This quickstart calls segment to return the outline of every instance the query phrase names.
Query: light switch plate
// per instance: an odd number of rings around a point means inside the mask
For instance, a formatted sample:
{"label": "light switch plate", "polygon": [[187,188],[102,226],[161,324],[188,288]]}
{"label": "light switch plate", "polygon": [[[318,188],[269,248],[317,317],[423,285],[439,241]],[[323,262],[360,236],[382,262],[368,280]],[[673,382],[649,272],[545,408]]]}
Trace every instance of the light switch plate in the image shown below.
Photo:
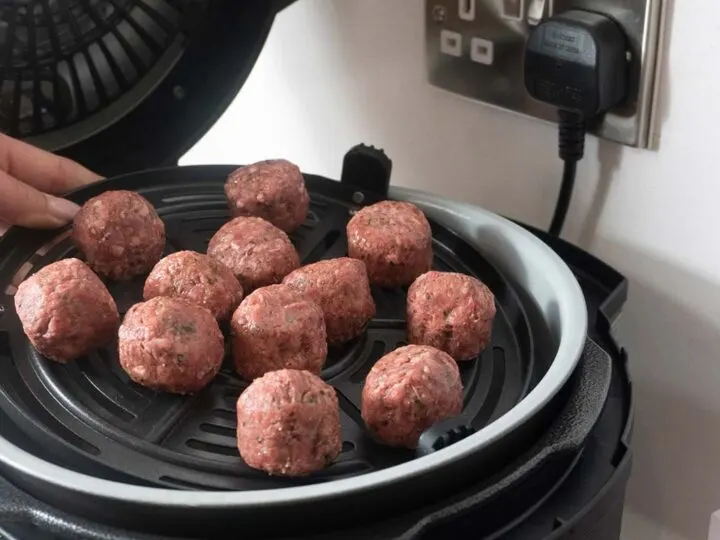
{"label": "light switch plate", "polygon": [[[628,37],[631,77],[631,87],[628,101],[607,114],[602,122],[591,131],[596,135],[625,145],[642,148],[656,148],[659,138],[658,125],[655,118],[665,7],[665,0],[425,0],[427,70],[430,83],[445,90],[491,105],[552,122],[557,122],[555,109],[530,99],[525,89],[523,79],[524,46],[532,25],[552,14],[576,8],[599,12],[611,17],[622,27]],[[441,36],[449,32],[459,36],[460,54],[451,54],[441,51]]]}

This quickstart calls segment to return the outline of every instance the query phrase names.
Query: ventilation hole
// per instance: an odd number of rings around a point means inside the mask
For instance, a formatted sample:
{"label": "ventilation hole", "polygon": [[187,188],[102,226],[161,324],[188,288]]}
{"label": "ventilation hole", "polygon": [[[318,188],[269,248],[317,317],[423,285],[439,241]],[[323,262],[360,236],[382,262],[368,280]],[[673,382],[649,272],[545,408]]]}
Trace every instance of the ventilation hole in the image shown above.
{"label": "ventilation hole", "polygon": [[150,49],[140,36],[128,21],[123,21],[116,27],[119,33],[130,45],[131,50],[138,54],[146,68],[152,64],[153,59],[153,55]]}
{"label": "ventilation hole", "polygon": [[219,491],[222,489],[204,484],[199,484],[167,476],[160,476],[159,481],[164,483],[173,485],[184,488],[195,490],[212,490]]}
{"label": "ventilation hole", "polygon": [[29,273],[34,267],[33,263],[27,261],[20,267],[13,277],[12,281],[12,285],[16,288],[25,280]]}
{"label": "ventilation hole", "polygon": [[56,127],[60,121],[59,116],[62,111],[58,108],[57,104],[60,98],[59,86],[60,82],[58,78],[52,73],[46,70],[41,77],[40,86],[39,102],[38,103],[40,108],[42,129],[51,129]]}
{"label": "ventilation hole", "polygon": [[116,36],[113,34],[108,34],[102,38],[102,39],[108,51],[117,64],[125,79],[129,83],[133,82],[138,78],[138,73],[131,59]]}
{"label": "ventilation hole", "polygon": [[345,441],[342,443],[342,447],[341,452],[343,453],[347,453],[353,451],[356,447],[354,443],[350,441]]}
{"label": "ventilation hole", "polygon": [[97,386],[89,379],[87,379],[92,385],[95,391],[91,393],[91,397],[102,407],[116,417],[126,423],[132,422],[136,417],[135,415],[127,411],[119,405],[106,396],[101,388]]}
{"label": "ventilation hole", "polygon": [[109,65],[108,58],[98,44],[94,42],[88,49],[91,60],[98,68],[99,76],[108,98],[112,98],[116,96],[120,93],[120,87],[118,82],[114,76],[113,71]]}
{"label": "ventilation hole", "polygon": [[80,82],[80,86],[85,102],[87,110],[91,111],[98,107],[99,103],[97,91],[94,80],[91,75],[90,69],[86,59],[83,54],[78,53],[72,58],[72,62],[77,72]]}
{"label": "ventilation hole", "polygon": [[223,396],[223,399],[228,407],[235,408],[237,404],[239,393],[236,395],[230,395],[230,394]]}
{"label": "ventilation hole", "polygon": [[377,340],[373,342],[371,350],[370,359],[376,360],[380,358],[385,354],[386,350],[386,344],[381,341]]}
{"label": "ventilation hole", "polygon": [[360,460],[352,459],[351,460],[333,463],[331,467],[327,468],[315,474],[317,478],[329,478],[336,479],[351,475],[356,475],[371,470],[372,468],[369,463]]}
{"label": "ventilation hole", "polygon": [[147,12],[136,6],[131,13],[131,18],[159,45],[163,46],[168,38],[167,33],[149,16]]}
{"label": "ventilation hole", "polygon": [[195,439],[190,439],[186,442],[186,446],[192,449],[214,454],[229,456],[238,456],[238,449],[234,446],[227,446],[214,444]]}
{"label": "ventilation hole", "polygon": [[[32,81],[18,80],[15,84],[14,95],[17,102],[17,109],[18,127],[20,135],[27,135],[33,130],[33,106],[32,91],[33,85]],[[18,75],[20,80],[25,75]]]}
{"label": "ventilation hole", "polygon": [[57,78],[61,81],[62,93],[55,102],[56,110],[56,115],[66,121],[74,121],[79,114],[79,107],[81,103],[84,109],[84,97],[78,93],[79,82],[75,71],[71,69],[69,62],[65,61],[61,61],[57,66],[56,70]]}
{"label": "ventilation hole", "polygon": [[[134,408],[142,407],[146,407],[152,399],[148,395],[137,390],[137,388],[145,388],[131,382],[129,378],[118,364],[118,368],[125,376],[121,378],[112,368],[117,364],[112,361],[106,349],[99,349],[96,354],[89,355],[89,360],[83,367],[86,372],[86,376],[91,375],[95,376],[104,383],[109,385],[118,394],[122,395],[123,399],[131,403]],[[130,411],[135,418],[137,415],[134,411]]]}
{"label": "ventilation hole", "polygon": [[[226,206],[226,200],[222,194],[214,193],[194,193],[191,195],[176,195],[162,198],[161,201],[167,205],[182,203],[192,203],[196,204],[201,203],[217,203]],[[207,219],[206,216],[182,216],[182,221],[196,221],[202,219]],[[207,205],[203,205],[203,210],[207,210]]]}
{"label": "ventilation hole", "polygon": [[74,383],[73,385],[90,400],[94,401],[97,405],[124,422],[130,422],[136,417],[126,410],[106,395],[107,393],[111,394],[115,392],[106,392],[103,387],[106,383],[101,377],[94,378],[88,374],[80,371],[80,366],[90,361],[86,358],[82,358],[77,360],[72,367],[72,375],[76,375],[79,371],[83,377],[72,376]]}
{"label": "ventilation hole", "polygon": [[238,399],[240,395],[246,387],[240,387],[226,388],[223,392],[223,398],[228,401],[234,406]]}
{"label": "ventilation hole", "polygon": [[42,257],[48,254],[50,250],[71,236],[72,232],[69,230],[55,237],[51,240],[42,246],[36,251],[35,255]]}
{"label": "ventilation hole", "polygon": [[311,208],[319,208],[323,209],[328,207],[328,203],[323,199],[318,199],[314,194],[310,194],[311,198],[310,204]]}
{"label": "ventilation hole", "polygon": [[237,438],[236,437],[236,430],[231,428],[219,426],[207,423],[204,423],[199,426],[201,431],[233,439]]}
{"label": "ventilation hole", "polygon": [[214,409],[212,413],[215,417],[221,418],[228,421],[233,421],[231,422],[237,421],[237,416],[236,412],[220,409]]}
{"label": "ventilation hole", "polygon": [[203,226],[195,229],[192,231],[203,237],[211,238],[218,230],[220,226]]}
{"label": "ventilation hole", "polygon": [[172,3],[165,0],[144,0],[143,4],[148,8],[159,14],[163,18],[169,21],[172,25],[176,27],[179,25],[181,16],[180,12],[172,6]]}
{"label": "ventilation hole", "polygon": [[500,347],[495,346],[492,351],[493,366],[492,381],[483,405],[483,410],[492,410],[492,414],[489,416],[488,421],[492,421],[500,414],[505,411],[498,410],[498,406],[501,400],[502,395],[505,390],[506,380],[506,360],[504,350]]}
{"label": "ventilation hole", "polygon": [[150,5],[153,2],[147,2],[139,1],[137,7],[142,10],[148,16],[152,19],[154,23],[158,25],[167,34],[173,34],[174,30],[173,26],[170,21]]}
{"label": "ventilation hole", "polygon": [[100,449],[81,438],[55,419],[45,408],[37,408],[32,412],[38,419],[32,423],[38,426],[43,426],[43,430],[48,430],[68,443],[86,453],[96,456],[100,454]]}

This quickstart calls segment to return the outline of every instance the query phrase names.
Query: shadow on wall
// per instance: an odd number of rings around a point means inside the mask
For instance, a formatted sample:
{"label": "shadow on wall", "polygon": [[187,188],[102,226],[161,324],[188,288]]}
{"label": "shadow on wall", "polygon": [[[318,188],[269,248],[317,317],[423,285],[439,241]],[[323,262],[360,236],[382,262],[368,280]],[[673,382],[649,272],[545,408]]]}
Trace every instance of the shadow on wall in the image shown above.
{"label": "shadow on wall", "polygon": [[618,145],[601,139],[598,143],[598,180],[593,198],[581,228],[578,245],[589,250],[592,246],[599,223],[608,198],[612,181],[616,173],[620,168],[623,149]]}
{"label": "shadow on wall", "polygon": [[[604,140],[598,140],[598,159],[599,167],[598,180],[592,200],[582,227],[577,244],[586,249],[591,248],[595,234],[605,207],[615,173],[620,169],[624,147]],[[672,41],[672,24],[674,9],[674,0],[665,0],[665,9],[664,20],[665,26],[660,58],[661,63],[659,87],[656,97],[658,101],[657,123],[660,132],[670,116],[671,86],[669,55],[670,45]],[[654,152],[660,151],[660,148],[648,150]],[[651,133],[650,139],[654,138]]]}
{"label": "shadow on wall", "polygon": [[633,445],[635,456],[627,501],[633,512],[638,513],[688,539],[697,540],[707,538],[710,514],[720,508],[720,404],[716,410],[708,410],[702,403],[719,403],[714,397],[720,389],[720,318],[701,310],[701,306],[720,306],[720,285],[626,245],[602,242],[597,250],[605,259],[621,266],[631,280],[630,297],[620,328],[623,344],[628,348],[636,398],[636,419]]}

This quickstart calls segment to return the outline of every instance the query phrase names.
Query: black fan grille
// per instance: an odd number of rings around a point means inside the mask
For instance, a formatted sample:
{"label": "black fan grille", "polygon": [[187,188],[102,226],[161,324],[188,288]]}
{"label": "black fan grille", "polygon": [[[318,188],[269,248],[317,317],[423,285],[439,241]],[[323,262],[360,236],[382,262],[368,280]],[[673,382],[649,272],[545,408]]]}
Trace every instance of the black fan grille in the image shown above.
{"label": "black fan grille", "polygon": [[[207,1],[197,0],[0,0],[0,131],[16,137],[27,138],[78,123],[101,112],[135,87],[166,54],[182,54],[182,47],[170,47],[182,38],[188,29],[187,21],[200,22]],[[127,102],[125,112],[136,104]]]}

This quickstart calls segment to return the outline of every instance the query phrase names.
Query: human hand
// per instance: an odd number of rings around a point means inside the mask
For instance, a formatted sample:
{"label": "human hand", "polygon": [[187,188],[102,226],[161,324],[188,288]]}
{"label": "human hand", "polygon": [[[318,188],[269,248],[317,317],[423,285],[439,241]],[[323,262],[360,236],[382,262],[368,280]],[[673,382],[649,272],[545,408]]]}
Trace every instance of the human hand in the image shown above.
{"label": "human hand", "polygon": [[101,177],[70,160],[50,153],[4,135],[0,133],[0,235],[11,225],[45,229],[61,227],[71,221],[79,209],[76,204],[58,196],[78,187],[100,180]]}

